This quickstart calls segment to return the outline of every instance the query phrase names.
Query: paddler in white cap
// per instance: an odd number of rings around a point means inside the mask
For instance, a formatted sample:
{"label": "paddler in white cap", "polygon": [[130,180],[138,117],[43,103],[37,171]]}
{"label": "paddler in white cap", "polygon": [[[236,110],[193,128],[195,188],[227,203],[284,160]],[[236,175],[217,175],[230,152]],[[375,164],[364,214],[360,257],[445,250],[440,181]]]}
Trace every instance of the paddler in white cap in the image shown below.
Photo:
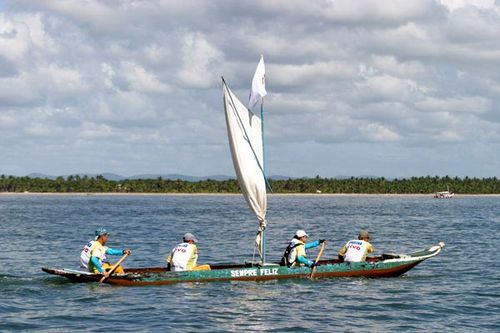
{"label": "paddler in white cap", "polygon": [[297,230],[293,238],[287,247],[284,254],[282,258],[281,265],[290,267],[299,266],[303,266],[314,267],[315,263],[313,260],[307,259],[306,250],[307,249],[316,247],[323,243],[325,243],[325,239],[321,239],[317,241],[311,242],[306,242],[309,236],[304,230]]}

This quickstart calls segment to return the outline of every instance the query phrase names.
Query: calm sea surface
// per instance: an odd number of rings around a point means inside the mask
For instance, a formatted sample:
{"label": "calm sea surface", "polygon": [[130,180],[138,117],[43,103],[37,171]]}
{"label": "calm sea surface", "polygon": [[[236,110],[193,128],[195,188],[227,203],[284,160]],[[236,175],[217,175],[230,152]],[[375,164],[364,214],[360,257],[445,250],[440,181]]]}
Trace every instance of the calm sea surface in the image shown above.
{"label": "calm sea surface", "polygon": [[[0,331],[150,331],[248,332],[252,331],[293,332],[500,332],[500,197],[461,196],[448,200],[438,200],[423,196],[269,196],[268,260],[278,260],[296,229],[304,228],[313,239],[325,238],[329,241],[322,258],[335,257],[342,243],[356,236],[359,229],[366,228],[372,232],[372,242],[378,254],[384,252],[408,252],[444,241],[446,246],[440,255],[421,264],[401,277],[380,279],[346,278],[312,280],[302,279],[262,282],[194,283],[152,287],[117,287],[96,284],[72,284],[64,279],[43,273],[41,266],[77,268],[79,253],[85,242],[91,238],[96,226],[105,226],[111,233],[108,245],[115,248],[130,248],[134,253],[124,262],[126,267],[164,266],[165,255],[189,230],[199,239],[200,263],[252,261],[254,235],[257,224],[241,196],[114,196],[0,195],[0,232],[3,239],[0,252]],[[315,258],[316,248],[308,255]]]}

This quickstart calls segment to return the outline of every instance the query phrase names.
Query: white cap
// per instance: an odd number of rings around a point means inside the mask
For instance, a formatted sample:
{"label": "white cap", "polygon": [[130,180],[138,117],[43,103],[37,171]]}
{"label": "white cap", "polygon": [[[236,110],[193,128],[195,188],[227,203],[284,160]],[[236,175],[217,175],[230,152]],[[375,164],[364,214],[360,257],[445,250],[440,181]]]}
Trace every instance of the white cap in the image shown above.
{"label": "white cap", "polygon": [[305,237],[303,236],[308,237],[310,236],[303,230],[297,230],[295,234],[296,237],[298,238]]}

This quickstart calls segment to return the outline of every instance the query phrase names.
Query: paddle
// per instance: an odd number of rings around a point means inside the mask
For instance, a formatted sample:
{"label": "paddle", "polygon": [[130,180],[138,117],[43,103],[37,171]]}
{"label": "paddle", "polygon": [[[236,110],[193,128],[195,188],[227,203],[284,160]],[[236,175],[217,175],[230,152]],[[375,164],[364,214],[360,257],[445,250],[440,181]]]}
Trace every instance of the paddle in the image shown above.
{"label": "paddle", "polygon": [[[109,272],[108,278],[111,274],[112,274],[117,267],[125,260],[128,255],[126,252],[120,259],[111,269]],[[101,283],[104,282],[107,277],[108,276],[103,276],[100,280],[99,282]]]}
{"label": "paddle", "polygon": [[[322,242],[320,250],[316,258],[315,263],[318,263],[320,258],[322,255],[324,248],[326,244],[326,242]],[[315,265],[312,269],[311,273],[309,278],[313,279],[313,275],[316,269],[316,267]]]}

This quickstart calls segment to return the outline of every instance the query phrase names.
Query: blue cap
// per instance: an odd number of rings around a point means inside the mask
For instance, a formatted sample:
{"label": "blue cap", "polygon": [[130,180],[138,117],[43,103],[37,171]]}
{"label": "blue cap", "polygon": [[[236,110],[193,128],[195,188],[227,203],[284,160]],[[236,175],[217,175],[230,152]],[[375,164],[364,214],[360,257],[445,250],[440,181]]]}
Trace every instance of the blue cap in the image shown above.
{"label": "blue cap", "polygon": [[100,236],[108,234],[107,230],[103,227],[100,227],[96,229],[95,233],[96,239]]}

